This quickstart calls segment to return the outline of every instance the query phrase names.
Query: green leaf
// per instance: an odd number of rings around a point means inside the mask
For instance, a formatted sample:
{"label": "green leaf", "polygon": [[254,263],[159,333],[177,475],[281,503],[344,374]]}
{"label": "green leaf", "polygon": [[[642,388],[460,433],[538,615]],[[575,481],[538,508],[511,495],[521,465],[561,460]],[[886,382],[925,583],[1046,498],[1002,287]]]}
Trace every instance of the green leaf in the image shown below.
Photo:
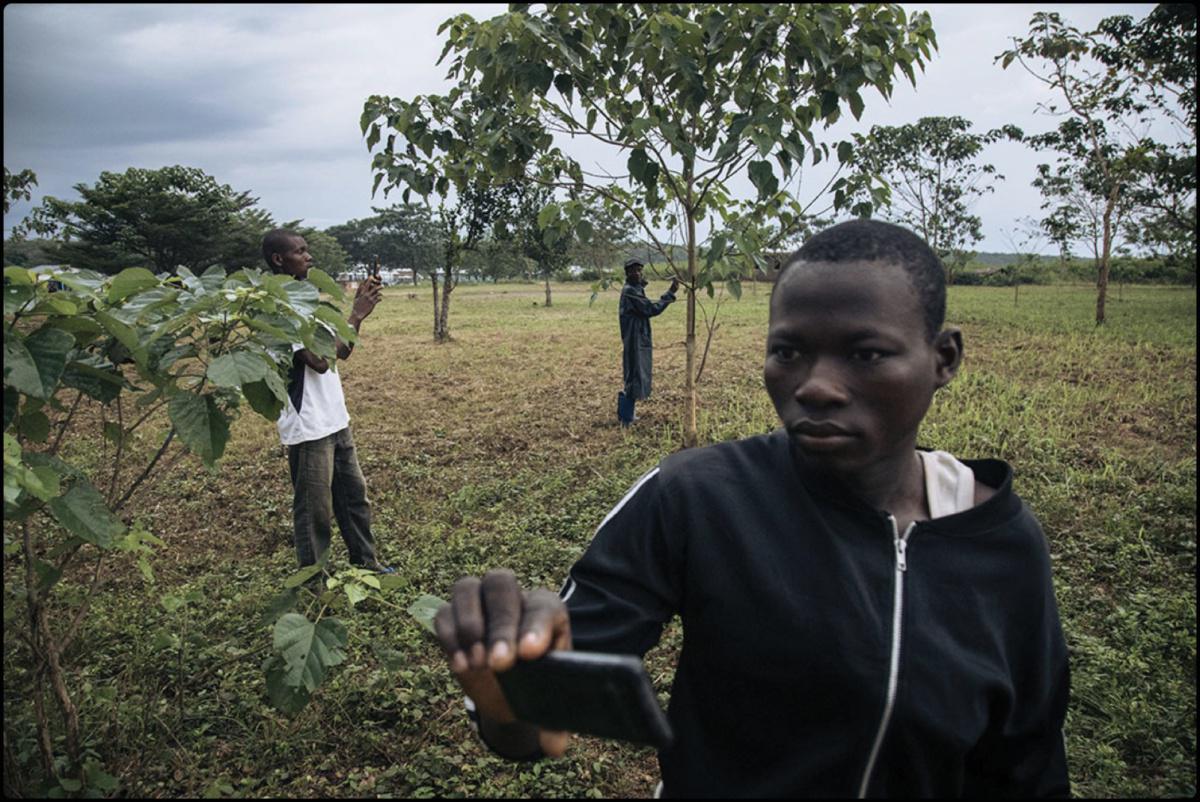
{"label": "green leaf", "polygon": [[369,589],[357,582],[348,581],[343,587],[345,593],[352,607],[370,596]]}
{"label": "green leaf", "polygon": [[174,594],[164,594],[159,601],[163,608],[169,613],[173,613],[178,609],[186,605],[186,600]]}
{"label": "green leaf", "polygon": [[119,784],[117,779],[103,771],[97,761],[87,761],[84,765],[84,774],[90,787],[100,790],[107,791],[115,790]]}
{"label": "green leaf", "polygon": [[47,505],[54,518],[70,533],[90,543],[106,549],[114,547],[114,538],[124,532],[126,527],[108,508],[101,494],[85,479],[78,478],[62,496],[50,500]]}
{"label": "green leaf", "polygon": [[427,594],[423,594],[411,605],[407,608],[407,612],[412,616],[430,633],[436,635],[436,631],[433,622],[435,614],[446,602],[441,598]]}
{"label": "green leaf", "polygon": [[172,397],[168,405],[169,417],[185,445],[202,459],[209,468],[221,457],[229,437],[229,429],[224,415],[211,395],[199,395],[189,392],[180,392]]}
{"label": "green leaf", "polygon": [[38,589],[43,593],[50,590],[59,580],[62,575],[62,571],[52,564],[39,560],[34,560],[34,569],[38,579]]}
{"label": "green leaf", "polygon": [[146,288],[159,285],[159,281],[154,274],[145,268],[137,267],[132,267],[121,271],[113,279],[107,296],[110,303],[115,303]]}
{"label": "green leaf", "polygon": [[74,347],[75,340],[71,335],[51,325],[45,325],[24,339],[15,333],[5,332],[5,348],[4,369],[5,383],[28,395],[42,399],[47,399],[53,396],[64,371],[68,355]]}
{"label": "green leaf", "polygon": [[29,396],[43,398],[43,388],[37,367],[22,338],[18,333],[6,331],[4,339],[4,385]]}
{"label": "green leaf", "polygon": [[60,778],[59,783],[64,790],[68,792],[73,793],[80,791],[82,786],[81,782],[77,779],[69,778]]}
{"label": "green leaf", "polygon": [[304,567],[295,572],[286,579],[284,583],[284,588],[293,588],[297,587],[319,573],[323,570],[325,561],[321,560],[315,564]]}
{"label": "green leaf", "polygon": [[247,351],[237,351],[219,356],[210,363],[207,370],[207,376],[216,386],[229,387],[240,386],[247,383],[264,380],[271,368],[261,356]]}
{"label": "green leaf", "polygon": [[34,442],[41,443],[46,441],[50,428],[50,423],[48,418],[44,413],[37,411],[22,414],[19,419],[18,430],[25,438]]}
{"label": "green leaf", "polygon": [[274,625],[283,614],[292,611],[298,602],[300,594],[296,588],[292,587],[287,589],[273,598],[260,618],[260,625]]}
{"label": "green leaf", "polygon": [[627,162],[627,167],[632,177],[639,182],[645,184],[648,170],[650,162],[646,155],[645,150],[641,148],[636,148],[631,152]]}
{"label": "green leaf", "polygon": [[5,283],[18,286],[33,286],[35,282],[33,275],[27,269],[17,266],[9,266],[4,268],[3,272]]}
{"label": "green leaf", "polygon": [[332,296],[339,301],[344,300],[344,294],[342,289],[338,283],[324,271],[315,267],[309,269],[306,279],[317,287],[318,290]]}
{"label": "green leaf", "polygon": [[386,671],[391,672],[397,671],[406,667],[409,662],[407,658],[402,652],[388,647],[382,646],[375,642],[371,642],[371,646],[373,651],[380,663]]}
{"label": "green leaf", "polygon": [[294,715],[302,710],[308,703],[310,699],[309,694],[305,688],[292,686],[286,683],[286,667],[282,658],[278,655],[272,655],[264,663],[264,669],[269,699],[272,705],[283,712]]}
{"label": "green leaf", "polygon": [[146,363],[146,352],[133,328],[119,320],[109,313],[98,310],[94,313],[96,319],[104,329],[128,349],[130,353],[140,366]]}
{"label": "green leaf", "polygon": [[270,388],[266,380],[247,383],[242,386],[242,391],[251,407],[255,412],[270,421],[276,421],[285,405]]}
{"label": "green leaf", "polygon": [[283,681],[289,686],[302,687],[310,693],[321,684],[329,668],[344,661],[346,656],[344,650],[347,643],[347,633],[343,624],[336,619],[327,618],[321,620],[315,625],[302,615],[294,612],[283,615],[277,622],[274,629],[274,649],[284,659]]}
{"label": "green leaf", "polygon": [[843,141],[837,144],[837,154],[840,163],[846,163],[853,157],[853,145],[847,141]]}
{"label": "green leaf", "polygon": [[4,313],[7,317],[15,315],[25,307],[27,303],[35,297],[35,290],[32,286],[13,285],[4,286]]}
{"label": "green leaf", "polygon": [[72,361],[67,365],[61,380],[64,386],[80,390],[89,396],[106,404],[115,399],[126,385],[126,380],[114,365],[106,370],[77,361]]}
{"label": "green leaf", "polygon": [[19,404],[20,395],[16,388],[7,386],[4,389],[4,425],[3,427],[6,431],[13,420],[14,420]]}
{"label": "green leaf", "polygon": [[753,161],[749,163],[748,168],[751,181],[759,191],[759,200],[772,196],[778,191],[778,181],[775,176],[770,162],[765,161]]}
{"label": "green leaf", "polygon": [[356,343],[358,338],[357,333],[349,324],[346,319],[339,311],[328,306],[324,305],[318,307],[315,314],[316,318],[330,325],[336,332],[339,338],[348,343]]}

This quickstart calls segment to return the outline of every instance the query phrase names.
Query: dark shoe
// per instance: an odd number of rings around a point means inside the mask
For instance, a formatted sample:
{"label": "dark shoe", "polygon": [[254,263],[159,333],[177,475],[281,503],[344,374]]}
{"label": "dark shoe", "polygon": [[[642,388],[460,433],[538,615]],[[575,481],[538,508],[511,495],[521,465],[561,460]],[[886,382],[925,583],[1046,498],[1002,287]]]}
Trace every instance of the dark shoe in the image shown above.
{"label": "dark shoe", "polygon": [[618,393],[618,418],[622,425],[627,426],[637,419],[635,412],[635,402],[622,391]]}

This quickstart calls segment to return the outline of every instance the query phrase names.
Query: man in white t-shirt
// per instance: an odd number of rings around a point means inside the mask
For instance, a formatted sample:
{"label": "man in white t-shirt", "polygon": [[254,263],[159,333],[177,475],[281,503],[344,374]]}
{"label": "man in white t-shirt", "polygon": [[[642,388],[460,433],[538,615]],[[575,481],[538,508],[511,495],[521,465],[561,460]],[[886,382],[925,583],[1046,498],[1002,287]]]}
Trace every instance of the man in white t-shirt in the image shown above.
{"label": "man in white t-shirt", "polygon": [[[365,482],[356,455],[341,383],[336,366],[295,343],[286,405],[277,422],[282,443],[287,447],[293,491],[294,542],[300,566],[315,564],[330,546],[332,521],[335,517],[353,564],[386,573],[395,571],[379,563],[370,527],[371,513]],[[305,281],[313,259],[304,238],[291,230],[275,229],[263,236],[263,255],[270,269]],[[359,285],[348,321],[356,331],[381,299],[381,281],[372,276]],[[336,352],[339,361],[349,358],[354,346],[337,339]]]}

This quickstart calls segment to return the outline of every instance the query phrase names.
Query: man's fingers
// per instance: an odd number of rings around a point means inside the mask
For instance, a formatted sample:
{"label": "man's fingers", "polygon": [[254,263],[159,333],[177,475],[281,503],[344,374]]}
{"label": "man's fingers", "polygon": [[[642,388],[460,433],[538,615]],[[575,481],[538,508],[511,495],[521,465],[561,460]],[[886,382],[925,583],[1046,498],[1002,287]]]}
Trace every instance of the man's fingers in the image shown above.
{"label": "man's fingers", "polygon": [[475,577],[463,577],[456,582],[452,589],[451,597],[458,647],[467,659],[470,668],[476,669],[485,668],[486,653],[483,640],[485,629],[485,621],[480,592],[480,580]]}
{"label": "man's fingers", "polygon": [[507,670],[515,660],[517,628],[521,619],[523,602],[522,595],[513,572],[506,569],[488,571],[482,579],[481,590],[486,618],[486,641],[489,651],[488,666],[494,670]]}
{"label": "man's fingers", "polygon": [[468,666],[465,654],[459,644],[453,608],[451,604],[447,603],[437,610],[433,620],[436,635],[454,673],[461,674],[467,670]]}
{"label": "man's fingers", "polygon": [[571,644],[568,614],[565,605],[556,593],[543,589],[537,589],[526,594],[524,615],[521,621],[517,649],[520,659],[527,660],[537,659],[551,649],[571,649]]}

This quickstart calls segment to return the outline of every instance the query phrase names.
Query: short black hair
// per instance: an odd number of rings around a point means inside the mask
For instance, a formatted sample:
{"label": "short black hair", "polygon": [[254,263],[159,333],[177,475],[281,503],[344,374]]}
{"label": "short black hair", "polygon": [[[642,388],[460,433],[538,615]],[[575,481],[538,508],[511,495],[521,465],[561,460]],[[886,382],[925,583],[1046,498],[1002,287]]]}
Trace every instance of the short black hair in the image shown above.
{"label": "short black hair", "polygon": [[284,252],[290,245],[290,239],[302,237],[296,232],[289,229],[277,228],[265,233],[262,243],[262,251],[264,259],[272,271],[277,270],[271,259],[272,254]]}
{"label": "short black hair", "polygon": [[834,264],[854,261],[886,263],[900,267],[907,273],[921,305],[928,336],[932,339],[941,329],[945,319],[946,303],[946,289],[944,268],[938,256],[921,237],[901,226],[876,220],[860,219],[841,223],[824,230],[809,239],[787,260],[776,278],[777,285],[791,266],[801,263],[821,263]]}

